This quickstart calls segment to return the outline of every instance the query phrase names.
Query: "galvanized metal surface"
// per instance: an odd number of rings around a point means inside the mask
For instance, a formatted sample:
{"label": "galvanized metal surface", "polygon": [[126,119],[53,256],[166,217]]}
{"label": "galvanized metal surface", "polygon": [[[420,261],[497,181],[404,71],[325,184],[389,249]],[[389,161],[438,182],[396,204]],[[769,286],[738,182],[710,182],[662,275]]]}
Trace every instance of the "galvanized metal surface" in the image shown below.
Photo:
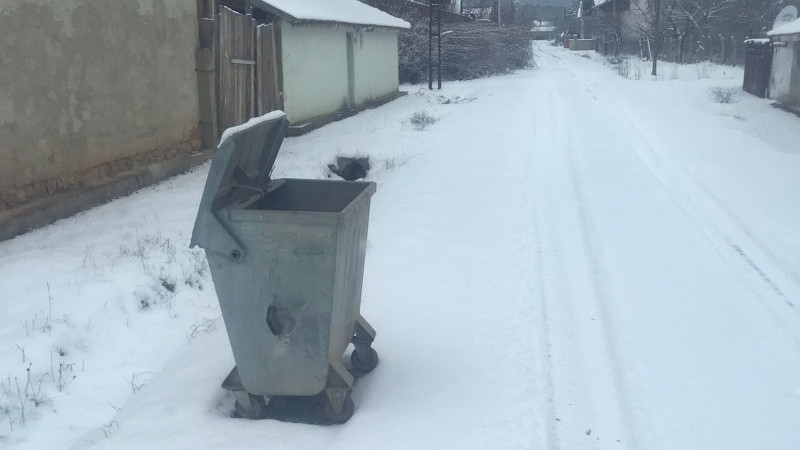
{"label": "galvanized metal surface", "polygon": [[269,174],[287,126],[285,117],[281,115],[225,136],[212,163],[191,242],[205,248],[236,363],[240,384],[249,394],[311,396],[326,390],[336,411],[340,410],[353,379],[341,364],[341,357],[356,332],[356,320],[363,321],[374,339],[374,332],[359,314],[367,235],[370,199],[376,190],[376,183],[290,179],[269,181]]}

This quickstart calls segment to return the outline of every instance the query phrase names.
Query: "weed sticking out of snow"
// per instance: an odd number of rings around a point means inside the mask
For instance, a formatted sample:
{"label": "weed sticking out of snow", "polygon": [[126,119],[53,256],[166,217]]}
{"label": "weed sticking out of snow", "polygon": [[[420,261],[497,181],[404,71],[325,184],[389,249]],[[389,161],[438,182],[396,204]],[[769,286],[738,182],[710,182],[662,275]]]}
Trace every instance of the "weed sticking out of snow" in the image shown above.
{"label": "weed sticking out of snow", "polygon": [[200,321],[192,326],[189,331],[189,338],[196,338],[199,336],[216,330],[217,328],[216,324],[220,317],[214,318],[209,318],[203,317]]}
{"label": "weed sticking out of snow", "polygon": [[712,73],[712,68],[711,63],[707,62],[702,62],[695,65],[698,80],[702,80],[711,78],[712,76],[711,71]]}
{"label": "weed sticking out of snow", "polygon": [[711,88],[709,92],[712,100],[717,103],[724,104],[729,104],[735,102],[738,90],[736,88],[719,86],[716,86]]}
{"label": "weed sticking out of snow", "polygon": [[408,118],[408,122],[418,131],[422,131],[426,129],[431,125],[436,123],[439,120],[427,111],[417,111]]}
{"label": "weed sticking out of snow", "polygon": [[[29,277],[27,303],[35,306],[13,319],[18,325],[15,329],[8,323],[9,345],[0,349],[0,434],[0,441],[13,443],[32,438],[40,420],[45,417],[66,417],[86,409],[88,403],[95,412],[107,404],[119,404],[146,384],[153,369],[159,368],[159,354],[172,352],[184,336],[194,337],[215,329],[213,317],[219,313],[210,285],[211,279],[205,254],[201,249],[189,249],[185,232],[173,232],[157,214],[147,213],[145,206],[131,225],[130,219],[112,221],[118,231],[113,239],[102,241],[103,234],[95,242],[71,245],[67,238],[59,242],[43,238],[42,248],[26,247],[49,254],[71,249],[72,254],[55,259],[56,263],[51,266],[48,259],[32,260],[20,266],[29,268],[16,272],[24,280],[28,271],[37,273],[37,278]],[[89,422],[98,426],[112,417],[98,412],[97,419],[72,415],[70,420]],[[54,269],[37,272],[36,265],[46,265]],[[86,394],[88,388],[97,394],[91,399]],[[106,432],[114,428],[113,422],[107,422]],[[26,250],[19,255],[29,255],[32,250]],[[82,402],[74,402],[77,395]]]}
{"label": "weed sticking out of snow", "polygon": [[668,78],[672,81],[678,80],[679,78],[679,66],[676,62],[671,65],[670,77]]}
{"label": "weed sticking out of snow", "polygon": [[477,99],[477,97],[473,96],[466,97],[456,96],[449,97],[441,95],[438,95],[433,101],[429,100],[428,101],[433,104],[433,103],[443,105],[454,104],[469,103]]}
{"label": "weed sticking out of snow", "polygon": [[407,157],[403,155],[399,157],[387,157],[381,161],[381,168],[385,171],[390,171],[398,167],[406,166],[410,161],[410,160],[419,155],[414,155]]}
{"label": "weed sticking out of snow", "polygon": [[632,61],[632,59],[628,57],[620,57],[618,58],[612,57],[607,59],[608,61],[619,76],[626,79],[641,80],[642,78],[642,66],[636,61]]}

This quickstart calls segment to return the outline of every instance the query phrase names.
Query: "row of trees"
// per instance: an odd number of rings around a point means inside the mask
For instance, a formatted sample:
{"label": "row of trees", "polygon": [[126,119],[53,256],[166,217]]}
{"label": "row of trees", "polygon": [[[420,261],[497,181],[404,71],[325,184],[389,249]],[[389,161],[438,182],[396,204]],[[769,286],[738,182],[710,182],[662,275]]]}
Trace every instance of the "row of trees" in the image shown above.
{"label": "row of trees", "polygon": [[[794,3],[786,0],[630,0],[630,10],[613,0],[606,13],[600,13],[595,26],[613,37],[620,44],[624,39],[641,38],[645,41],[653,61],[652,75],[657,74],[659,57],[662,53],[665,42],[675,42],[677,49],[676,61],[685,62],[689,43],[704,43],[709,46],[717,43],[722,55],[728,55],[731,51],[730,46],[734,46],[747,38],[762,37],[765,31],[769,30],[774,19],[782,7]],[[632,32],[633,36],[623,36]]]}

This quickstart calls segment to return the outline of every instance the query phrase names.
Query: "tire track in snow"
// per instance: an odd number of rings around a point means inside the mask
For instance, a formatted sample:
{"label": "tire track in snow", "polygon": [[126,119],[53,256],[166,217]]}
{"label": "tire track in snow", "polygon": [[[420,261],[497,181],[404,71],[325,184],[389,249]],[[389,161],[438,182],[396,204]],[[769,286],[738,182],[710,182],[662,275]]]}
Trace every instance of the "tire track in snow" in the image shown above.
{"label": "tire track in snow", "polygon": [[[699,181],[677,162],[668,160],[663,149],[668,147],[661,140],[658,133],[641,123],[605,93],[593,88],[570,64],[562,65],[581,83],[582,87],[606,109],[614,111],[613,117],[621,117],[625,121],[617,124],[625,129],[620,135],[625,136],[630,148],[638,161],[660,184],[680,210],[700,232],[730,267],[749,280],[748,286],[762,305],[793,340],[800,351],[800,335],[795,324],[800,317],[800,312],[796,307],[799,296],[794,275],[784,262],[756,237],[754,233]],[[784,310],[791,313],[794,319],[787,321],[783,312],[777,308],[781,305],[785,306]]]}
{"label": "tire track in snow", "polygon": [[[540,355],[544,357],[542,371],[539,375],[543,378],[544,382],[545,401],[544,406],[546,447],[550,450],[557,450],[561,449],[557,428],[556,418],[558,414],[554,388],[551,338],[553,331],[550,326],[550,311],[544,286],[545,282],[543,246],[541,227],[537,220],[539,209],[535,194],[537,190],[534,177],[528,177],[523,190],[525,200],[523,204],[526,212],[526,223],[532,233],[534,247],[533,256],[533,265],[535,272],[535,278],[538,282],[535,287],[536,295],[539,300],[539,313],[537,324],[540,331],[539,347]],[[535,143],[531,152],[526,152],[525,166],[532,169],[536,167],[536,156],[538,152],[538,147]],[[534,120],[536,126],[536,137],[540,136],[542,131],[537,125],[545,119],[541,108],[536,108]]]}
{"label": "tire track in snow", "polygon": [[635,428],[625,389],[625,385],[608,310],[605,306],[609,299],[607,278],[603,266],[602,253],[597,245],[591,212],[587,206],[572,150],[564,102],[552,77],[563,65],[553,68],[547,58],[541,58],[547,87],[547,104],[537,109],[536,156],[542,159],[534,162],[537,172],[536,200],[537,224],[534,230],[539,251],[538,258],[543,322],[548,332],[546,342],[553,394],[549,407],[552,417],[553,436],[550,448],[636,448]]}

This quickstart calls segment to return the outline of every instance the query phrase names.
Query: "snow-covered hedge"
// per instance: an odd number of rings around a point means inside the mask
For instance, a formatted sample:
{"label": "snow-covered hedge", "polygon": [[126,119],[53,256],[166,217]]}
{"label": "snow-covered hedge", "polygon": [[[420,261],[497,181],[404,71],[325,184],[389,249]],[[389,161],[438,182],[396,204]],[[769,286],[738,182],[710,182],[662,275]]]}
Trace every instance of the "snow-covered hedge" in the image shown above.
{"label": "snow-covered hedge", "polygon": [[[525,67],[533,63],[533,59],[530,34],[523,28],[511,26],[500,26],[494,23],[472,22],[457,24],[443,24],[442,49],[442,78],[448,80],[462,80],[479,78],[491,75],[504,73]],[[427,24],[414,24],[409,32],[402,33],[399,40],[400,66],[400,82],[415,83],[427,80],[428,66],[428,29]]]}

